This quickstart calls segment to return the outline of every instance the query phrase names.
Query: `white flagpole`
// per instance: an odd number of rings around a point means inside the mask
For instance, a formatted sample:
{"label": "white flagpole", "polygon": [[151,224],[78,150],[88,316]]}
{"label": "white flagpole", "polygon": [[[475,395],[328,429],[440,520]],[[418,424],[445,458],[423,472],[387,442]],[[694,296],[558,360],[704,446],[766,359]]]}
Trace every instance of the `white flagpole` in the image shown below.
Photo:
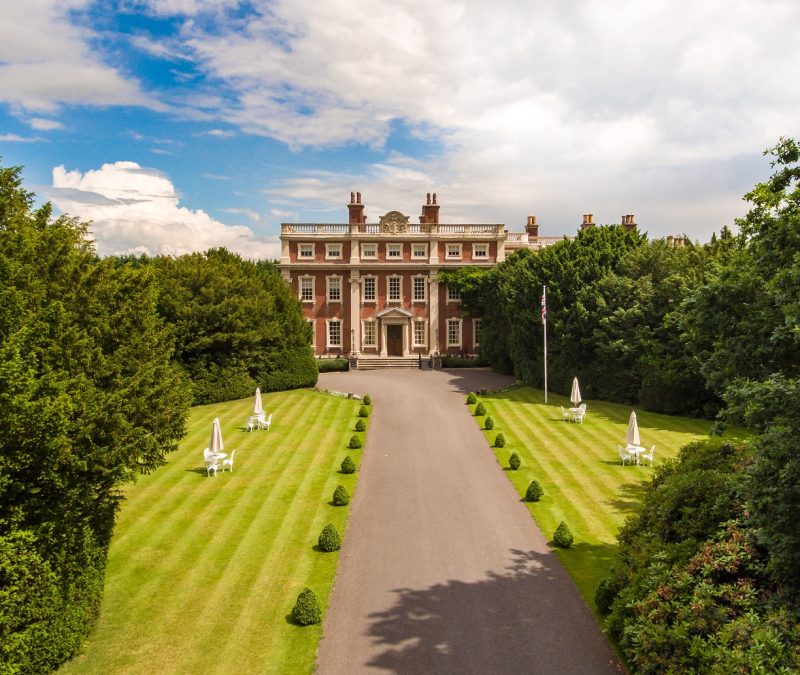
{"label": "white flagpole", "polygon": [[543,286],[542,303],[542,317],[544,341],[543,340],[544,348],[544,401],[547,405],[548,397],[547,368],[547,329],[546,331],[547,323],[546,292],[546,285]]}

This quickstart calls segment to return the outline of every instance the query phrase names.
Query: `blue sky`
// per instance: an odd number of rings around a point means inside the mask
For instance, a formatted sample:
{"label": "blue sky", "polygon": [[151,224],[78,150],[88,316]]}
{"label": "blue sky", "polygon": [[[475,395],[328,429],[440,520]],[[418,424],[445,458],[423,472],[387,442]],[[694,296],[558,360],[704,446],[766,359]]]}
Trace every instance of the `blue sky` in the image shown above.
{"label": "blue sky", "polygon": [[30,0],[24,3],[0,0],[0,162],[25,166],[25,185],[61,210],[91,221],[99,253],[179,253],[222,245],[252,257],[276,257],[280,221],[343,222],[350,190],[362,191],[369,221],[394,208],[416,218],[427,191],[437,191],[444,222],[501,222],[520,232],[529,213],[537,215],[543,235],[574,234],[583,213],[594,213],[596,223],[610,223],[631,212],[652,238],[683,233],[702,242],[747,210],[741,196],[770,171],[762,152],[783,136],[798,136],[800,92],[793,84],[800,73],[800,5],[793,0],[732,1],[710,0],[677,6],[674,2],[576,2],[371,0],[240,2],[233,0]]}

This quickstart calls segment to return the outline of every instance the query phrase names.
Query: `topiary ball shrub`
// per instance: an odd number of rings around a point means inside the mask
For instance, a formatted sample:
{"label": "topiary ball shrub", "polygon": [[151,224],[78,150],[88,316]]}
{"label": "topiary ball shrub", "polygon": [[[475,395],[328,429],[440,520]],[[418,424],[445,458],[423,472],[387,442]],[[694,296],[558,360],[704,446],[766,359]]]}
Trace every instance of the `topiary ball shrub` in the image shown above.
{"label": "topiary ball shrub", "polygon": [[344,486],[340,484],[334,491],[332,501],[335,506],[343,506],[348,504],[350,500],[350,496],[348,492]]}
{"label": "topiary ball shrub", "polygon": [[521,461],[517,453],[512,453],[509,459],[509,467],[515,471],[519,469],[521,465]]}
{"label": "topiary ball shrub", "polygon": [[494,422],[492,417],[488,416],[485,420],[484,425],[485,429],[488,430],[492,430],[494,427]]}
{"label": "topiary ball shrub", "polygon": [[364,420],[362,419],[358,419],[355,426],[355,431],[360,432],[366,431],[365,430],[366,426]]}
{"label": "topiary ball shrub", "polygon": [[574,539],[570,530],[563,520],[556,529],[553,538],[553,544],[562,548],[569,548],[572,544]]}
{"label": "topiary ball shrub", "polygon": [[475,416],[482,416],[486,415],[486,410],[484,405],[483,402],[479,402],[476,407],[474,412]]}
{"label": "topiary ball shrub", "polygon": [[475,393],[474,392],[470,392],[467,397],[466,400],[466,404],[470,405],[474,405],[477,401],[477,397]]}
{"label": "topiary ball shrub", "polygon": [[321,622],[322,615],[321,609],[317,598],[313,591],[306,587],[301,592],[298,597],[295,605],[292,610],[292,616],[294,621],[301,626],[305,626]]}
{"label": "topiary ball shrub", "polygon": [[539,483],[535,480],[533,480],[528,487],[526,493],[525,500],[531,502],[538,502],[543,495],[543,490]]}
{"label": "topiary ball shrub", "polygon": [[341,472],[345,474],[353,474],[356,470],[356,465],[348,454],[344,459],[341,464]]}
{"label": "topiary ball shrub", "polygon": [[496,448],[501,448],[505,446],[506,442],[504,435],[501,431],[496,435],[494,444]]}
{"label": "topiary ball shrub", "polygon": [[354,449],[358,449],[362,447],[362,442],[361,440],[358,436],[354,435],[350,438],[349,444],[349,448]]}
{"label": "topiary ball shrub", "polygon": [[318,541],[319,548],[323,551],[330,552],[337,550],[341,547],[341,537],[333,524],[329,523],[322,531],[319,536]]}
{"label": "topiary ball shrub", "polygon": [[369,408],[365,405],[361,405],[358,412],[358,417],[362,418],[366,418],[369,417]]}
{"label": "topiary ball shrub", "polygon": [[371,405],[371,398],[369,394],[365,394],[363,398],[363,403],[368,406]]}

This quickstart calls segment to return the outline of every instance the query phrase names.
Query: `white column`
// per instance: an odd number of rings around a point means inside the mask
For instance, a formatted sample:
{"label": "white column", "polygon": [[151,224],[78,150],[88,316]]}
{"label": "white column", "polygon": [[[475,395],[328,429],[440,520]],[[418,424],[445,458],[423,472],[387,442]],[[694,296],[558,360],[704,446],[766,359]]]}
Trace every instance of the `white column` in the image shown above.
{"label": "white column", "polygon": [[439,318],[439,287],[437,271],[432,271],[430,276],[429,289],[429,316],[428,339],[430,352],[439,351],[439,345],[435,343]]}
{"label": "white column", "polygon": [[388,356],[387,347],[387,341],[386,322],[381,319],[380,322],[380,335],[381,341],[380,350],[380,354],[383,358]]}
{"label": "white column", "polygon": [[354,338],[352,348],[354,352],[359,353],[360,351],[361,330],[360,317],[360,299],[361,293],[359,272],[355,270],[351,271],[350,286],[350,325]]}
{"label": "white column", "polygon": [[410,345],[411,339],[410,332],[411,320],[407,319],[403,325],[403,356],[410,356]]}

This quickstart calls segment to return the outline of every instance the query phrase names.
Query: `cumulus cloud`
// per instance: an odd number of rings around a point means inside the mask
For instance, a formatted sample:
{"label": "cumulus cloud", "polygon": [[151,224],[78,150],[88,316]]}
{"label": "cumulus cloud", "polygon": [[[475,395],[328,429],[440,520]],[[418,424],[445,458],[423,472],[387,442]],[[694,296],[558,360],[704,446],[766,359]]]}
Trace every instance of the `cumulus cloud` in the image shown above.
{"label": "cumulus cloud", "polygon": [[69,171],[62,166],[54,167],[50,197],[61,211],[92,221],[91,232],[100,255],[125,254],[176,255],[218,247],[225,247],[249,258],[259,259],[280,257],[280,247],[277,239],[260,237],[248,227],[227,225],[212,218],[202,210],[193,210],[180,205],[174,186],[168,176],[156,170],[145,168],[134,162],[120,161],[87,172]]}
{"label": "cumulus cloud", "polygon": [[28,120],[28,124],[35,130],[48,131],[62,129],[63,125],[56,120],[41,118],[33,118]]}
{"label": "cumulus cloud", "polygon": [[39,137],[28,137],[20,136],[17,134],[11,133],[6,134],[0,134],[0,142],[37,142],[43,139]]}

